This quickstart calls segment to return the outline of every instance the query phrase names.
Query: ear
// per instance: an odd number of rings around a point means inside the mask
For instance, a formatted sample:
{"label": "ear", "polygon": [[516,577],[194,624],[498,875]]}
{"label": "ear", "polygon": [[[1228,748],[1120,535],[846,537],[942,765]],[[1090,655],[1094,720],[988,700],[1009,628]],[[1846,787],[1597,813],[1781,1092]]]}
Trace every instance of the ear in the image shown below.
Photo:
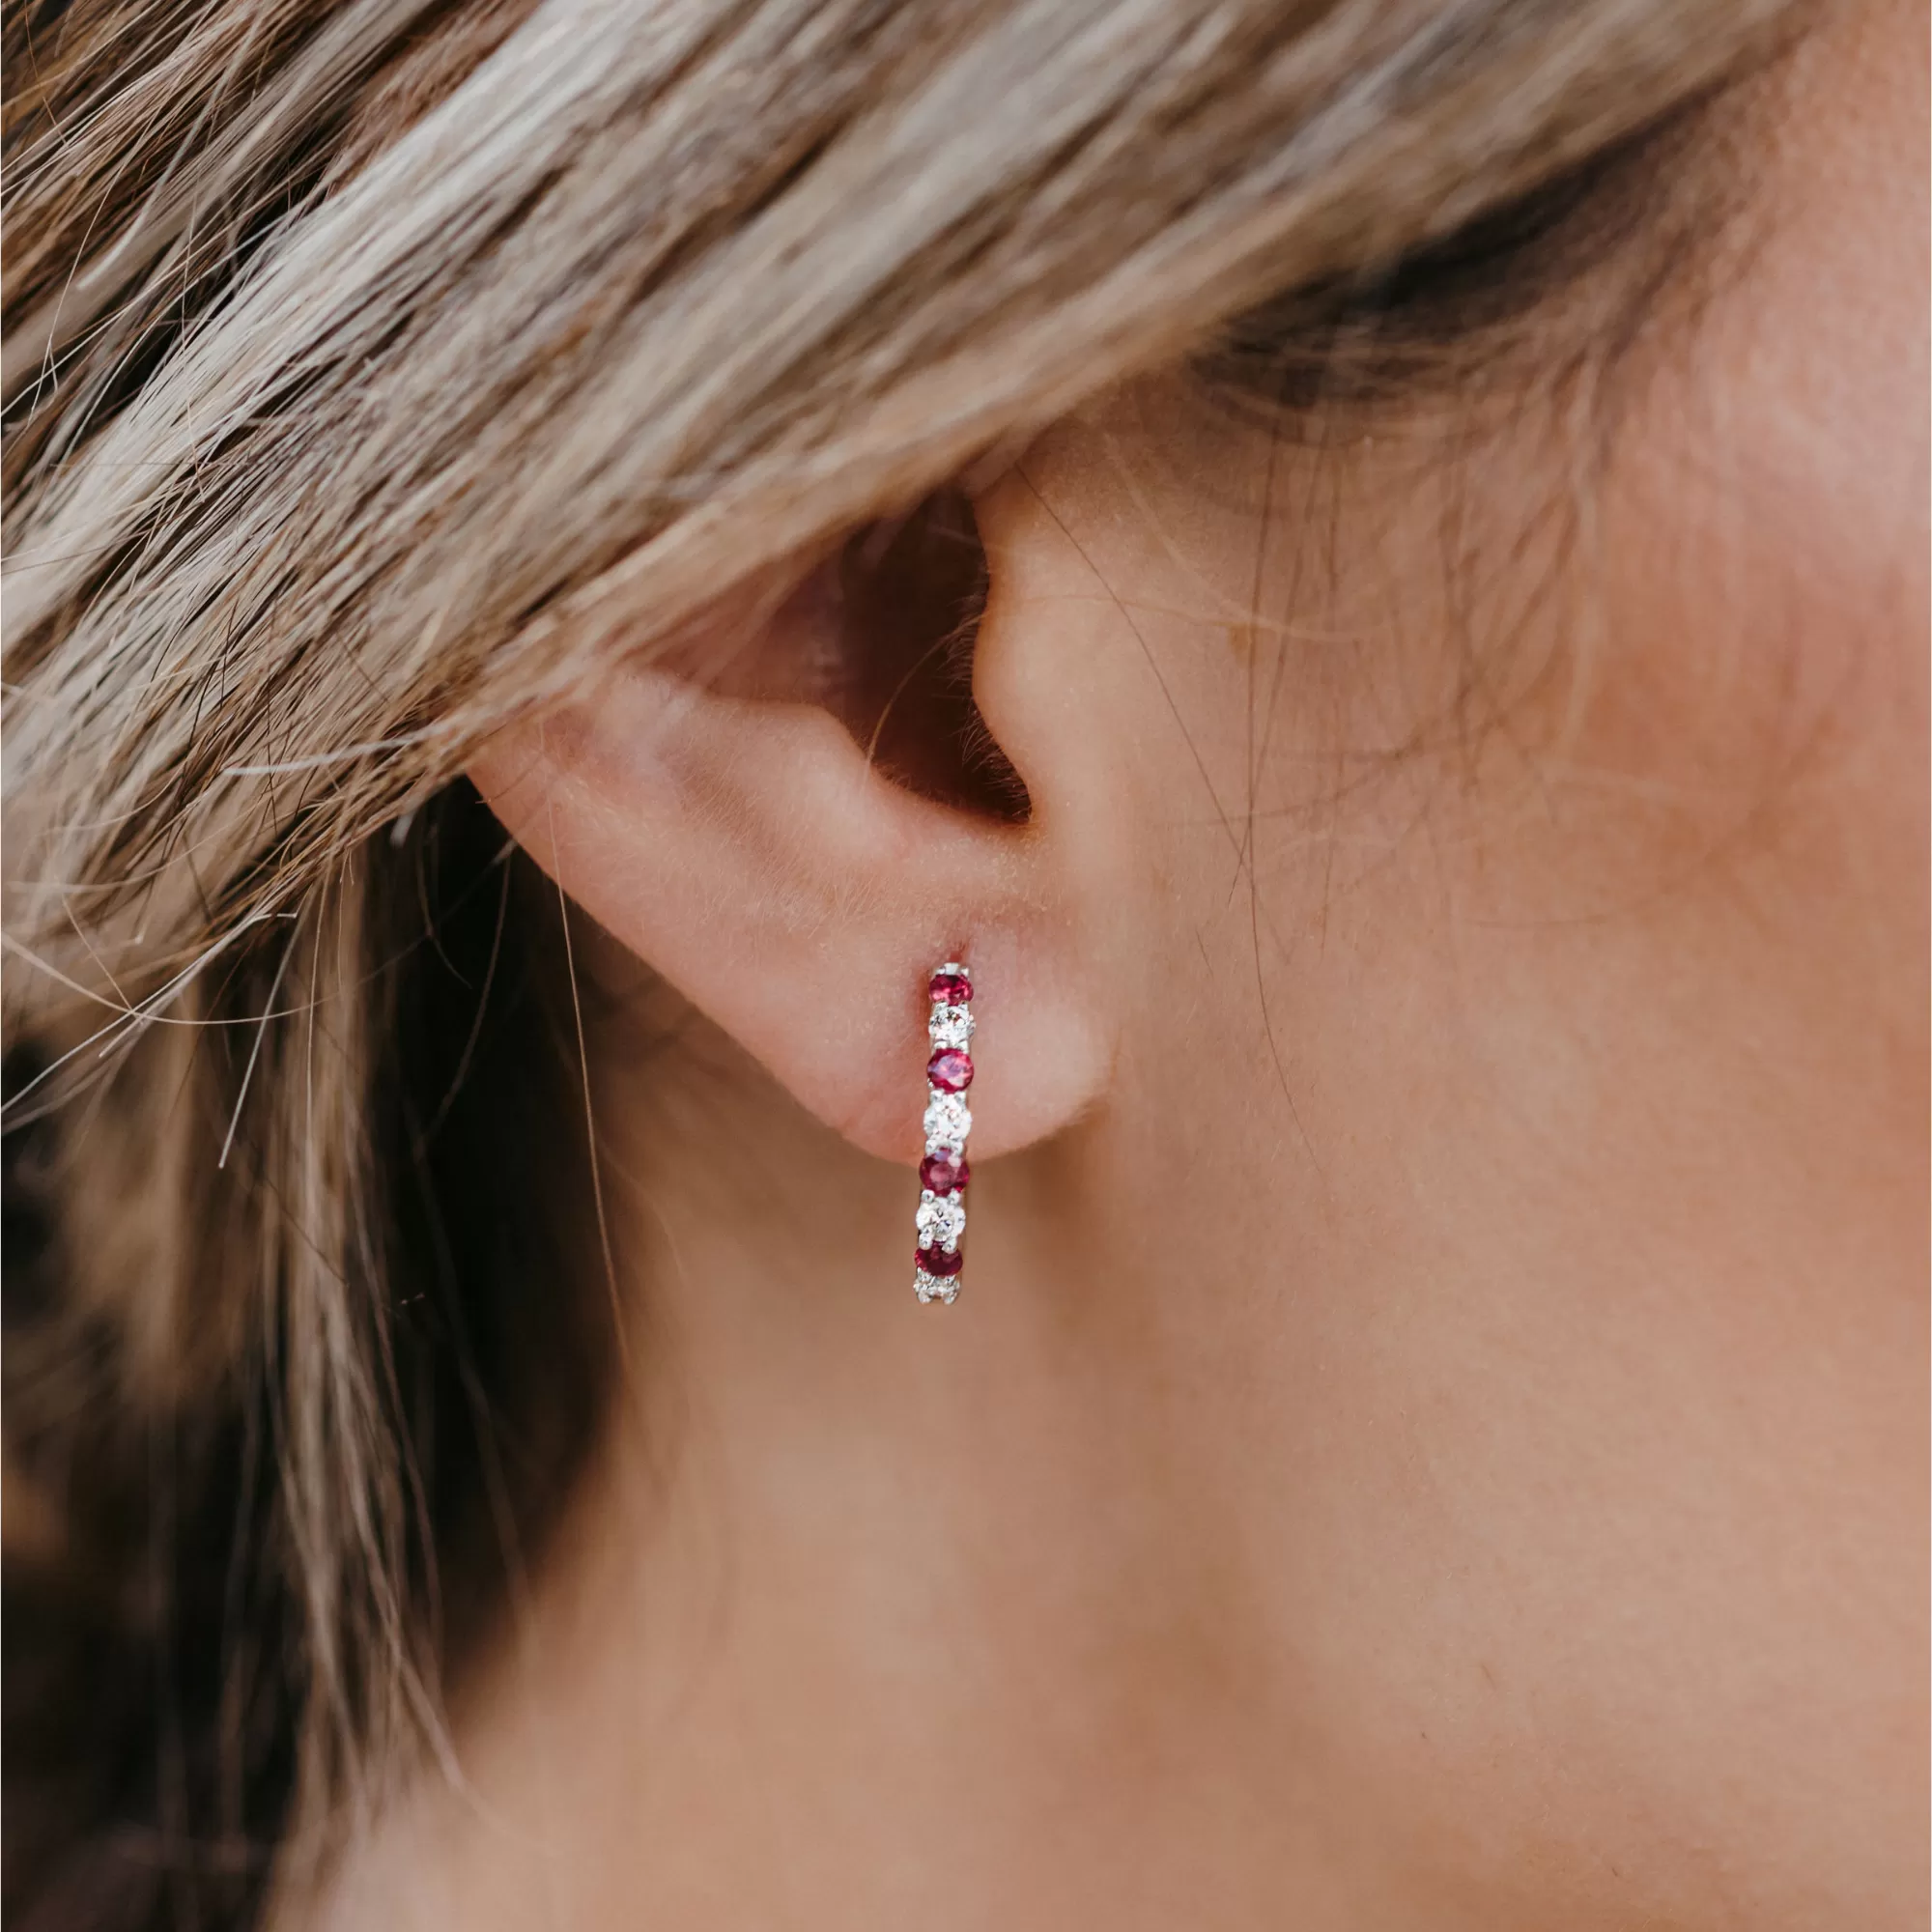
{"label": "ear", "polygon": [[[749,1050],[812,1113],[868,1152],[909,1162],[921,1155],[927,975],[948,958],[967,962],[975,984],[974,1152],[980,1157],[1020,1148],[1066,1125],[1102,1092],[1114,1060],[1113,1017],[1128,945],[1115,887],[1130,858],[1119,758],[1110,758],[1094,689],[1119,640],[1105,634],[1112,609],[1081,555],[1028,486],[1013,476],[977,503],[986,572],[984,609],[970,645],[971,704],[905,703],[923,668],[945,655],[945,627],[900,618],[932,610],[921,574],[953,569],[925,544],[892,543],[897,565],[855,591],[850,552],[753,627],[722,625],[708,676],[622,663],[595,688],[491,740],[470,774],[503,825],[576,903]],[[974,733],[987,732],[1024,787],[1025,818],[989,807],[987,784],[957,781]],[[894,724],[851,704],[861,691],[893,693],[915,723],[893,736],[896,777],[873,754]]]}

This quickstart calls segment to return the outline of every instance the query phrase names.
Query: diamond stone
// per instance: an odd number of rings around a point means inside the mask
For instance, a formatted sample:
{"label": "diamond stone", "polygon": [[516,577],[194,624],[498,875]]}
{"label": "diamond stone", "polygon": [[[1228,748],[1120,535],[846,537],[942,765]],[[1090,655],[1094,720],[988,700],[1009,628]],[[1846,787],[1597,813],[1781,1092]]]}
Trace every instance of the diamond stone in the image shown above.
{"label": "diamond stone", "polygon": [[928,1024],[929,1037],[934,1047],[941,1049],[963,1049],[969,1045],[975,1031],[975,1018],[966,1008],[949,1006],[933,1008]]}
{"label": "diamond stone", "polygon": [[930,1152],[943,1148],[962,1148],[971,1129],[972,1115],[963,1097],[958,1094],[934,1093],[923,1116],[923,1129]]}
{"label": "diamond stone", "polygon": [[954,1301],[958,1291],[958,1280],[942,1278],[930,1274],[923,1267],[917,1267],[915,1286],[919,1301],[923,1305],[937,1300],[950,1305]]}
{"label": "diamond stone", "polygon": [[955,1247],[965,1226],[966,1215],[963,1206],[954,1198],[923,1194],[915,1218],[922,1247],[942,1247],[950,1251]]}

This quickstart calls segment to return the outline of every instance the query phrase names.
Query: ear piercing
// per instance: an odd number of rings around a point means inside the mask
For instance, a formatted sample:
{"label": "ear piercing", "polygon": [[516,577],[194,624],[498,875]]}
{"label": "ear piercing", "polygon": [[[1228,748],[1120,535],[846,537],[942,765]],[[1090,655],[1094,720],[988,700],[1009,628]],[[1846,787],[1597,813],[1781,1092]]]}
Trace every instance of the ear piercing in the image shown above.
{"label": "ear piercing", "polygon": [[922,1193],[917,1214],[916,1293],[923,1304],[938,1299],[950,1305],[957,1294],[963,1260],[958,1248],[965,1227],[964,1194],[971,1176],[965,1150],[973,1120],[964,1095],[975,1075],[968,1048],[976,1027],[970,1005],[974,990],[965,965],[951,960],[932,973],[928,986],[931,1008],[927,1030],[932,1049],[926,1066],[929,1094],[923,1120],[926,1151],[920,1167]]}

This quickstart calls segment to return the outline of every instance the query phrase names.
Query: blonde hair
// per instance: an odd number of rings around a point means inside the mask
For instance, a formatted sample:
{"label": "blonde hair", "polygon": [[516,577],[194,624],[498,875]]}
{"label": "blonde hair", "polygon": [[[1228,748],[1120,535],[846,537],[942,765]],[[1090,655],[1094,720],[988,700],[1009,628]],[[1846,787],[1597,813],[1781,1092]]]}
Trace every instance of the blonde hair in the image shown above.
{"label": "blonde hair", "polygon": [[[545,1053],[499,1053],[473,985],[452,1036],[415,1065],[429,938],[473,926],[464,978],[493,983],[544,937],[455,778],[483,734],[577,682],[604,657],[661,641],[733,586],[935,485],[1120,377],[1198,348],[1248,306],[1390,265],[1607,148],[1723,77],[1789,11],[1776,0],[101,0],[7,20],[7,1035],[25,1252],[9,1278],[32,1317],[9,1363],[10,1602],[85,1600],[87,1641],[148,1661],[109,1750],[184,1754],[154,1818],[164,1876],[76,1877],[123,1801],[88,1788],[34,1815],[8,1887],[27,1924],[137,1922],[180,1880],[238,1914],[250,1910],[293,1793],[320,1816],[351,1773],[433,1725],[437,1675],[463,1646],[433,1604],[476,1520],[539,1527],[587,1444],[577,1435],[525,1455],[526,1478],[420,1472],[426,1435],[410,1375],[470,1386],[458,1318],[515,1326],[513,1283],[486,1293],[447,1246],[447,1134],[482,1171],[504,1159],[506,1084],[543,1094]],[[180,1665],[183,1589],[129,1611],[128,1512],[156,1509],[154,1443],[168,1444],[173,1569],[212,1565],[220,1615],[185,1701],[157,1730],[152,1682]],[[550,1341],[485,1393],[517,1417],[516,1378],[586,1374],[595,1348]],[[428,1280],[444,1327],[416,1334],[401,1310]],[[225,1832],[239,1875],[183,1848]],[[487,1463],[492,1424],[476,1421],[456,1463]],[[34,1747],[14,1738],[9,1776],[34,1776]]]}

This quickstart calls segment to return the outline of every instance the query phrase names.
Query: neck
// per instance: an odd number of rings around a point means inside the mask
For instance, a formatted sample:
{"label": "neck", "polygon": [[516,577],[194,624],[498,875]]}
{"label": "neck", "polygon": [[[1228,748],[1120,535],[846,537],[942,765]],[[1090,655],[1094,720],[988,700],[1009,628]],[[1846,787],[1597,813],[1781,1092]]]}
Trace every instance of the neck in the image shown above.
{"label": "neck", "polygon": [[422,1898],[423,1924],[959,1926],[1193,1923],[1207,1874],[1229,1908],[1214,1923],[1274,1923],[1268,1901],[1298,1899],[1296,1924],[1365,1923],[1350,1846],[1325,1818],[1319,1753],[1283,1743],[1310,1735],[1280,1708],[1295,1694],[1265,1594],[1244,1565],[1242,1529],[1199,1422],[1213,1394],[1173,1350],[1173,1311],[1128,1269],[1109,1273],[1107,1293],[1067,1293],[1060,1264],[1078,1240],[1089,1163],[1083,1138],[976,1174],[972,1256],[956,1306],[920,1306],[910,1285],[912,1173],[852,1152],[699,1022],[649,1054],[596,1042],[607,1202],[628,1320],[626,1385],[604,1457],[500,1657],[468,1697],[456,1730],[469,1791],[435,1793],[346,1875],[339,1923],[355,1923],[355,1897]]}

